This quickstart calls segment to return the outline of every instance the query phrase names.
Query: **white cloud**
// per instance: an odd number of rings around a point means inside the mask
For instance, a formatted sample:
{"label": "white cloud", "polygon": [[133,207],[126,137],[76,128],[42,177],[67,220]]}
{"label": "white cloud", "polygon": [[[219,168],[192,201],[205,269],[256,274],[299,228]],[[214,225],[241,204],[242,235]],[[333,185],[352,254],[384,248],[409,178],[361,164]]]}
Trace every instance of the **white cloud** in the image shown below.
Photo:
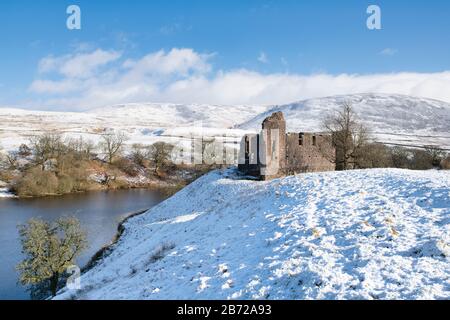
{"label": "white cloud", "polygon": [[32,83],[30,89],[34,92],[38,93],[55,94],[62,94],[69,93],[75,91],[79,83],[75,81],[67,79],[61,81],[49,80],[37,80]]}
{"label": "white cloud", "polygon": [[386,48],[382,50],[379,54],[381,55],[388,56],[392,56],[397,54],[398,52],[398,50],[396,49],[390,48]]}
{"label": "white cloud", "polygon": [[266,53],[265,52],[261,52],[257,59],[260,62],[265,64],[269,63],[269,60]]}
{"label": "white cloud", "polygon": [[155,53],[149,54],[138,60],[128,60],[124,63],[124,67],[133,71],[134,72],[138,72],[142,74],[149,74],[170,75],[177,74],[183,76],[187,76],[190,72],[199,73],[209,72],[212,66],[206,61],[212,56],[210,55],[199,54],[190,49],[176,49],[176,48],[167,53],[165,51],[161,50]]}
{"label": "white cloud", "polygon": [[87,78],[93,75],[93,74],[98,68],[116,60],[121,57],[121,53],[113,51],[106,51],[98,49],[90,53],[79,53],[72,55],[67,55],[60,57],[49,56],[41,60],[39,64],[39,72],[42,73],[56,72],[66,77],[73,78]]}
{"label": "white cloud", "polygon": [[[345,74],[335,75],[324,73],[307,75],[283,73],[264,74],[246,69],[222,70],[214,71],[210,61],[211,55],[198,53],[191,49],[173,49],[167,52],[161,51],[148,54],[138,59],[121,61],[106,65],[110,61],[118,58],[114,55],[109,55],[110,59],[100,59],[95,55],[87,54],[83,57],[97,57],[87,67],[81,67],[86,73],[82,74],[80,70],[63,68],[68,59],[64,56],[41,61],[40,68],[46,72],[30,86],[31,91],[39,95],[37,100],[43,103],[36,108],[47,107],[65,109],[87,108],[120,103],[139,102],[209,103],[214,104],[281,104],[311,98],[341,94],[362,93],[368,92],[402,94],[433,98],[450,102],[450,71],[435,73],[402,73],[361,75],[357,74]],[[60,80],[44,77],[51,72],[64,75]],[[71,61],[87,60],[71,57]],[[59,59],[65,60],[62,64]]]}

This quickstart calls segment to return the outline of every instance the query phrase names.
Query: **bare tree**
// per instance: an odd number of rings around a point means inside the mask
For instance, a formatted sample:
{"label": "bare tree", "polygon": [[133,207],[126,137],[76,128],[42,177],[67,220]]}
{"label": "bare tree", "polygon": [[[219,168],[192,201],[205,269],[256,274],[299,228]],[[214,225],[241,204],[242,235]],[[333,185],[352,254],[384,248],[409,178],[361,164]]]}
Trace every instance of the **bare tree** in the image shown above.
{"label": "bare tree", "polygon": [[120,154],[127,139],[127,137],[121,132],[113,132],[115,133],[110,133],[102,135],[102,142],[100,143],[100,147],[105,154],[107,155],[109,164],[110,163],[111,165],[114,159],[114,158]]}
{"label": "bare tree", "polygon": [[410,168],[411,164],[412,154],[411,150],[408,149],[400,146],[396,146],[390,149],[393,165],[396,168],[401,168],[405,169],[406,168]]}
{"label": "bare tree", "polygon": [[441,148],[437,146],[432,145],[428,145],[424,147],[425,151],[429,156],[431,159],[432,165],[436,167],[440,165],[441,161],[445,158],[445,151]]}
{"label": "bare tree", "polygon": [[142,167],[144,167],[145,161],[149,156],[149,148],[140,144],[133,144],[132,146],[131,157],[134,163]]}
{"label": "bare tree", "polygon": [[330,160],[336,163],[336,170],[347,170],[357,167],[358,157],[362,148],[368,143],[369,139],[368,129],[361,123],[353,109],[349,103],[345,103],[340,110],[326,117],[323,123],[323,127],[331,136],[333,146],[336,148],[336,156]]}
{"label": "bare tree", "polygon": [[170,162],[172,150],[173,150],[174,146],[170,144],[163,142],[157,142],[150,146],[149,155],[152,162],[155,168],[155,169],[154,173],[158,175],[159,170],[163,168],[169,164]]}
{"label": "bare tree", "polygon": [[80,138],[73,139],[69,139],[66,141],[66,145],[69,152],[73,153],[73,154],[78,160],[85,159],[91,159],[92,154],[94,149],[94,143],[90,140],[84,140],[82,136],[78,137]]}
{"label": "bare tree", "polygon": [[18,166],[18,158],[16,153],[12,152],[7,152],[4,158],[4,162],[8,167],[8,168],[13,170],[17,168]]}
{"label": "bare tree", "polygon": [[33,152],[34,160],[36,164],[42,165],[42,170],[44,170],[44,164],[46,161],[59,156],[64,153],[65,147],[62,141],[61,135],[49,133],[38,136],[34,136],[29,139],[29,143]]}
{"label": "bare tree", "polygon": [[18,155],[23,158],[25,158],[32,155],[32,150],[25,144],[21,144],[18,151]]}

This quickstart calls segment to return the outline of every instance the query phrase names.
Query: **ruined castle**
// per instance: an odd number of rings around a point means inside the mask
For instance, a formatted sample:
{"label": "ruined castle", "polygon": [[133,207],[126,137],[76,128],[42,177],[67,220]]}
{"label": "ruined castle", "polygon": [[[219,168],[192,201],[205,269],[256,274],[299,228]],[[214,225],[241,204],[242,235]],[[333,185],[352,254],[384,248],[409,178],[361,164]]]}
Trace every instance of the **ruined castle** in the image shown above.
{"label": "ruined castle", "polygon": [[244,136],[241,142],[239,161],[239,169],[242,173],[267,180],[283,176],[306,172],[331,171],[335,170],[334,160],[336,151],[332,145],[331,136],[326,134],[318,133],[308,133],[304,132],[296,133],[286,133],[286,122],[282,112],[276,112],[264,120],[262,124],[262,131],[258,134],[249,134]]}

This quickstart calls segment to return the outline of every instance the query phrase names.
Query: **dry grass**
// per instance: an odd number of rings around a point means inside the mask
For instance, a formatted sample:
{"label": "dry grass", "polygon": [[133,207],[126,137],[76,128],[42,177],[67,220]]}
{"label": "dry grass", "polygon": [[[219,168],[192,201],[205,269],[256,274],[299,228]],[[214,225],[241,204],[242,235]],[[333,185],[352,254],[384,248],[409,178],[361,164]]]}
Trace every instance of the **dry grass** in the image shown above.
{"label": "dry grass", "polygon": [[175,248],[175,244],[171,243],[162,243],[154,250],[149,259],[148,263],[151,264],[156,262],[162,259],[167,255],[168,251],[169,251]]}

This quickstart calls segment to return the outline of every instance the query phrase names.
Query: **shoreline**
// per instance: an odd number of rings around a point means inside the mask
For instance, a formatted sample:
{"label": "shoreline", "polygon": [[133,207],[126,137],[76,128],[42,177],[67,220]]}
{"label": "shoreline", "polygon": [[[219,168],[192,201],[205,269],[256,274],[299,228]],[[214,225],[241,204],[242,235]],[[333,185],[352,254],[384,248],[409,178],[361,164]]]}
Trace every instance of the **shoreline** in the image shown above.
{"label": "shoreline", "polygon": [[163,181],[141,185],[133,185],[117,187],[113,187],[95,188],[87,190],[82,191],[78,191],[66,193],[57,194],[44,194],[36,196],[20,196],[15,193],[8,188],[0,188],[0,199],[16,199],[20,200],[35,199],[57,197],[61,197],[70,195],[83,194],[98,192],[110,191],[127,190],[139,189],[161,191],[162,193],[166,193],[170,194],[174,190],[181,190],[178,188],[181,184],[183,187],[189,183],[188,181],[183,181],[179,183],[170,183]]}
{"label": "shoreline", "polygon": [[105,245],[92,255],[92,256],[86,264],[86,265],[81,268],[81,274],[82,274],[90,270],[96,266],[100,260],[108,255],[112,252],[112,247],[119,241],[125,230],[124,224],[130,219],[143,214],[150,210],[151,208],[144,209],[134,212],[132,212],[121,220],[118,224],[117,228],[116,233],[113,238],[109,244]]}

